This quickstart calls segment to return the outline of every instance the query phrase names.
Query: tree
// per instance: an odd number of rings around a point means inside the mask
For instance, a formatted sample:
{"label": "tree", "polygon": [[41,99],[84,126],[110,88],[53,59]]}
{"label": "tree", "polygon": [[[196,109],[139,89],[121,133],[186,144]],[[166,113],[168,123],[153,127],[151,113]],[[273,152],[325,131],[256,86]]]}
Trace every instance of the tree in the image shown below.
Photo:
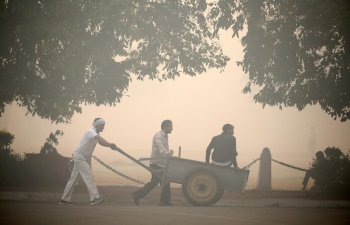
{"label": "tree", "polygon": [[218,35],[214,34],[205,15],[207,6],[205,0],[179,0],[175,1],[135,0],[126,1],[120,0],[25,0],[0,0],[0,31],[2,35],[0,42],[0,115],[4,112],[6,105],[14,102],[18,105],[26,108],[29,113],[58,122],[68,122],[74,113],[81,112],[81,104],[99,104],[116,105],[125,93],[132,78],[142,79],[146,78],[162,80],[173,79],[181,74],[193,76],[210,68],[224,68],[229,58],[224,56],[218,42]]}
{"label": "tree", "polygon": [[224,68],[228,60],[223,54],[218,41],[218,33],[221,29],[233,31],[233,37],[239,37],[243,32],[244,59],[238,63],[249,76],[249,81],[242,93],[255,92],[254,100],[260,104],[283,107],[297,107],[300,111],[308,105],[319,104],[323,110],[333,118],[345,121],[350,118],[350,29],[350,3],[345,0],[264,0],[260,1],[252,0],[176,0],[172,1],[158,0],[102,0],[98,1],[86,0],[30,0],[26,1],[14,0],[1,0],[0,5],[0,30],[3,35],[0,41],[0,114],[4,112],[5,106],[13,102],[27,108],[28,112],[56,122],[68,122],[75,112],[81,112],[81,104],[102,104],[115,105],[126,92],[132,77],[139,79],[147,78],[160,80],[173,79],[181,74],[193,76],[203,72],[210,68]]}
{"label": "tree", "polygon": [[58,155],[58,152],[56,147],[54,146],[57,146],[59,142],[58,141],[58,137],[63,135],[63,131],[59,130],[56,130],[55,133],[53,133],[51,132],[49,136],[46,140],[44,144],[41,148],[40,153],[44,155],[50,154],[54,154]]}
{"label": "tree", "polygon": [[314,159],[311,165],[311,176],[315,181],[314,185],[311,190],[315,190],[319,191],[337,193],[345,194],[350,192],[350,158],[349,154],[344,154],[339,148],[333,147],[327,147],[324,151],[325,157],[321,157]]}
{"label": "tree", "polygon": [[0,131],[0,157],[2,160],[17,161],[21,159],[22,157],[18,154],[14,153],[13,148],[12,150],[11,146],[15,137],[14,135],[6,131]]}
{"label": "tree", "polygon": [[12,145],[14,139],[14,135],[6,131],[0,131],[0,147],[2,150],[5,149],[11,149],[11,145]]}
{"label": "tree", "polygon": [[223,29],[232,29],[234,36],[238,36],[243,28],[248,28],[241,40],[244,47],[244,60],[238,63],[249,76],[249,81],[243,91],[245,93],[252,92],[252,84],[257,92],[254,96],[255,102],[273,106],[286,107],[295,106],[300,110],[309,105],[319,104],[323,110],[335,119],[339,118],[343,121],[350,120],[350,4],[347,0],[325,0],[321,1],[311,0],[264,0],[260,1],[248,0],[233,1],[229,0],[218,0],[211,4],[212,9],[210,16],[216,30]]}
{"label": "tree", "polygon": [[19,162],[23,160],[23,156],[22,158],[19,154],[14,153],[13,149],[11,147],[12,144],[14,139],[14,135],[6,131],[0,131],[0,186],[16,184],[16,177],[18,174],[19,169],[18,168]]}

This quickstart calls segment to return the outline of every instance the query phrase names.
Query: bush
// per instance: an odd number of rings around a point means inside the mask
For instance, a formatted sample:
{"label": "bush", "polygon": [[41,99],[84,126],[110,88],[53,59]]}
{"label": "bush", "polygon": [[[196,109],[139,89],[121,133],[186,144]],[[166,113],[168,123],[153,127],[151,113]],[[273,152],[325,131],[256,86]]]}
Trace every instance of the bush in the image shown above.
{"label": "bush", "polygon": [[346,194],[350,194],[350,158],[349,154],[344,154],[339,148],[333,147],[327,147],[324,151],[318,153],[320,157],[316,157],[313,161],[311,165],[312,177],[315,180],[314,185],[311,190],[316,191],[329,192],[333,193]]}

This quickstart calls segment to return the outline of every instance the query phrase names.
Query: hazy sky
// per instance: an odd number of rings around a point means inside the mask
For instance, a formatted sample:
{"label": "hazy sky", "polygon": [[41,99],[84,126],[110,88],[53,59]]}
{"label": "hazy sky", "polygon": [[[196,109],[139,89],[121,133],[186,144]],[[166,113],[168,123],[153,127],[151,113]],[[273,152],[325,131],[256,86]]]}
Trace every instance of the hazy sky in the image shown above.
{"label": "hazy sky", "polygon": [[[15,141],[13,147],[18,153],[39,151],[49,133],[59,129],[65,133],[59,140],[58,152],[65,156],[70,156],[86,130],[91,127],[92,120],[96,117],[102,117],[107,121],[105,129],[101,135],[137,158],[150,156],[152,137],[154,133],[160,130],[160,122],[165,119],[172,119],[175,128],[169,139],[171,148],[177,153],[178,147],[182,145],[182,157],[202,161],[204,160],[205,150],[212,136],[219,134],[224,123],[232,123],[235,127],[235,135],[237,139],[238,161],[239,166],[243,166],[259,156],[264,147],[270,148],[273,158],[307,169],[315,151],[323,150],[328,146],[336,146],[347,152],[350,148],[350,122],[342,122],[334,120],[324,112],[317,105],[308,107],[302,111],[292,108],[280,110],[276,107],[263,107],[259,104],[255,104],[251,94],[241,94],[248,78],[236,64],[236,60],[241,60],[243,55],[241,46],[238,40],[232,39],[229,33],[222,33],[222,43],[224,51],[231,59],[224,71],[211,70],[206,73],[192,77],[183,76],[173,80],[162,82],[145,80],[141,81],[134,80],[129,87],[128,96],[123,97],[122,102],[114,107],[105,107],[85,106],[82,113],[74,116],[70,124],[53,124],[49,121],[30,116],[25,116],[25,109],[14,106],[7,106],[4,114],[0,119],[0,129],[9,131],[15,135]],[[119,154],[101,146],[97,146],[95,154],[118,169],[144,180],[148,180],[149,174],[141,168],[131,163]],[[289,188],[294,189],[301,188],[302,173],[273,164],[273,188]],[[93,164],[96,179],[99,184],[130,184],[126,181],[116,176],[98,165]],[[252,188],[256,183],[257,165],[252,167],[249,184]]]}

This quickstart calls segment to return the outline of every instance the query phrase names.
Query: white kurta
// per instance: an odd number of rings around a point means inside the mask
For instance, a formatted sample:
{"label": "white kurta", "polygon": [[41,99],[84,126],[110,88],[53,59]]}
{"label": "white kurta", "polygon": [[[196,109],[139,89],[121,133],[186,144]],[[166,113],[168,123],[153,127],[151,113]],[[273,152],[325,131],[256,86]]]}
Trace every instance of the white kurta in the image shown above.
{"label": "white kurta", "polygon": [[69,181],[68,181],[62,196],[61,199],[67,201],[71,201],[71,199],[77,177],[80,174],[86,185],[90,196],[90,200],[92,201],[96,198],[100,197],[92,172],[90,163],[91,161],[91,157],[97,143],[96,136],[98,135],[95,129],[96,128],[92,128],[86,132],[80,142],[79,145],[73,154],[74,166]]}

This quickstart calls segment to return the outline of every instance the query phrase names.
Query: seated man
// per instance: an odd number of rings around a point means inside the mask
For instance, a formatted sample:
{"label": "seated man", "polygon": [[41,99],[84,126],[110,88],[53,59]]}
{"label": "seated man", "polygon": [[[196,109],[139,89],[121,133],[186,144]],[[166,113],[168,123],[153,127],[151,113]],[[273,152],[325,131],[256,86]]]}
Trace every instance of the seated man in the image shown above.
{"label": "seated man", "polygon": [[236,157],[238,154],[236,150],[236,140],[234,136],[233,137],[234,131],[234,126],[230,124],[225,124],[222,129],[223,130],[222,134],[213,137],[206,151],[206,162],[209,163],[209,159],[211,154],[212,149],[214,149],[214,151],[212,155],[212,163],[216,165],[229,167],[232,165],[235,167],[237,167]]}

